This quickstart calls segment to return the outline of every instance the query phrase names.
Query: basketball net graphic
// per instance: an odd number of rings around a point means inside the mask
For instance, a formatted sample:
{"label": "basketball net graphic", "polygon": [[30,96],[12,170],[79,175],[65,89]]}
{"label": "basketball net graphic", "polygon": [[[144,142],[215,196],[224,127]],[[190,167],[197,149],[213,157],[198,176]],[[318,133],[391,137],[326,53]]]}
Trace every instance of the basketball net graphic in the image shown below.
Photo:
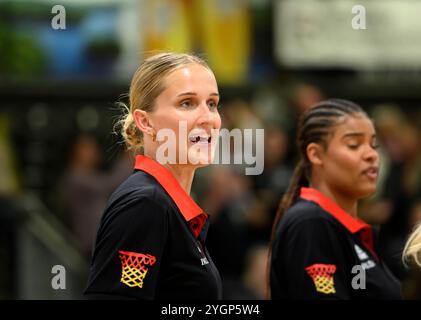
{"label": "basketball net graphic", "polygon": [[333,275],[336,270],[336,265],[320,264],[313,264],[305,269],[310,277],[311,277],[316,287],[316,291],[326,294],[335,293],[336,291],[334,285],[334,280]]}
{"label": "basketball net graphic", "polygon": [[156,260],[154,256],[148,254],[144,254],[132,252],[123,251],[119,250],[119,256],[122,266],[122,272],[120,281],[130,287],[136,287],[143,288],[143,281],[148,271],[147,265],[151,266],[155,264]]}

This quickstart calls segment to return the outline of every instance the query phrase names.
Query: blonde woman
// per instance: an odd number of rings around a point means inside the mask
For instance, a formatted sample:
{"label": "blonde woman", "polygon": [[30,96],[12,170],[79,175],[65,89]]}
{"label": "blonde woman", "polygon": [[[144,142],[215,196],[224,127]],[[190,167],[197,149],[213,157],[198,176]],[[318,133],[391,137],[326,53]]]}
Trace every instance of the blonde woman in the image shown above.
{"label": "blonde woman", "polygon": [[130,107],[127,116],[123,119],[122,134],[129,148],[143,152],[136,155],[134,173],[117,188],[109,200],[99,225],[85,297],[95,299],[218,299],[222,297],[220,276],[204,244],[208,223],[208,217],[189,195],[196,168],[209,164],[212,160],[221,120],[218,110],[219,96],[217,83],[213,73],[205,61],[193,55],[170,53],[163,53],[147,58],[134,74],[129,91]]}
{"label": "blonde woman", "polygon": [[412,258],[415,262],[415,263],[421,267],[421,224],[418,225],[418,226],[413,232],[408,239],[404,249],[404,253],[403,255],[405,259]]}

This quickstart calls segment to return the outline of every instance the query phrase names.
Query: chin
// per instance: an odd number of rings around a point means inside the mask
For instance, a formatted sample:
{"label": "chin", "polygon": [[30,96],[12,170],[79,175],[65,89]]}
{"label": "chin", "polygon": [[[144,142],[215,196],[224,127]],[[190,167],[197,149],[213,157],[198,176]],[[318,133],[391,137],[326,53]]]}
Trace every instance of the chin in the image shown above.
{"label": "chin", "polygon": [[359,195],[361,195],[357,198],[364,199],[362,198],[367,198],[371,196],[375,193],[377,189],[376,185],[370,185],[362,187],[359,191]]}
{"label": "chin", "polygon": [[210,150],[207,151],[209,152],[203,151],[197,152],[197,150],[191,149],[189,152],[188,156],[189,164],[199,168],[201,167],[205,167],[213,163],[214,158],[214,154],[215,153]]}
{"label": "chin", "polygon": [[199,156],[189,157],[189,164],[198,168],[203,167],[205,167],[211,164],[212,164],[213,158],[206,155],[203,155]]}

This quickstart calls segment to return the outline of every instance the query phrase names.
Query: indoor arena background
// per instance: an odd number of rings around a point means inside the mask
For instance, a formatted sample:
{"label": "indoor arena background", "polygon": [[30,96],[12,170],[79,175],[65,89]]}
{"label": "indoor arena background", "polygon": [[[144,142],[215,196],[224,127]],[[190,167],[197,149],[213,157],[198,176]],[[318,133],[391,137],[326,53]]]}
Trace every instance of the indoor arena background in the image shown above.
{"label": "indoor arena background", "polygon": [[[360,207],[361,218],[374,225],[379,234],[378,243],[381,253],[395,274],[402,280],[404,298],[421,299],[421,273],[414,268],[405,268],[401,261],[401,251],[408,234],[421,218],[421,36],[421,2],[414,0],[329,1],[315,0],[142,0],[0,1],[0,299],[80,299],[85,285],[92,245],[99,218],[111,191],[131,173],[132,161],[112,127],[121,114],[117,101],[126,102],[130,77],[147,52],[164,51],[197,52],[208,61],[218,80],[221,96],[223,127],[229,129],[265,129],[265,165],[263,175],[246,176],[242,165],[216,165],[197,171],[191,194],[211,217],[207,246],[221,274],[226,299],[264,299],[267,249],[271,226],[280,197],[286,190],[296,159],[294,136],[297,117],[307,108],[324,98],[336,97],[350,99],[362,105],[374,120],[379,137],[382,166],[377,193]],[[56,289],[52,287],[53,266],[63,266],[66,272],[66,289]],[[65,28],[57,15],[65,8]]]}

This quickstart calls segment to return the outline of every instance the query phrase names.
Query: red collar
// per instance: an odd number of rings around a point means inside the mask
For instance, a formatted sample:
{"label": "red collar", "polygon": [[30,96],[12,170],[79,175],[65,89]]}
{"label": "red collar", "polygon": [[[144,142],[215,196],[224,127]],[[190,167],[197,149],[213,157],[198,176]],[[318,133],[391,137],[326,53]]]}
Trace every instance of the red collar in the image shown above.
{"label": "red collar", "polygon": [[355,233],[363,229],[370,229],[371,227],[365,223],[358,219],[354,218],[350,215],[345,212],[345,211],[329,198],[319,191],[313,188],[306,188],[302,187],[300,191],[300,197],[306,200],[312,201],[316,203],[326,211],[330,214],[344,226],[352,233]]}
{"label": "red collar", "polygon": [[174,201],[185,219],[189,224],[196,237],[198,237],[202,228],[206,221],[207,216],[203,211],[196,203],[186,192],[180,185],[173,175],[162,165],[148,157],[141,155],[137,155],[135,161],[135,169],[141,170],[153,176],[165,190]]}
{"label": "red collar", "polygon": [[360,237],[363,243],[367,245],[371,251],[375,254],[373,248],[373,241],[372,230],[371,226],[365,223],[358,218],[354,218],[350,215],[345,212],[342,208],[321,192],[313,188],[307,188],[303,187],[300,191],[300,198],[307,200],[312,201],[316,203],[323,209],[331,215],[352,233],[354,234],[360,231]]}

